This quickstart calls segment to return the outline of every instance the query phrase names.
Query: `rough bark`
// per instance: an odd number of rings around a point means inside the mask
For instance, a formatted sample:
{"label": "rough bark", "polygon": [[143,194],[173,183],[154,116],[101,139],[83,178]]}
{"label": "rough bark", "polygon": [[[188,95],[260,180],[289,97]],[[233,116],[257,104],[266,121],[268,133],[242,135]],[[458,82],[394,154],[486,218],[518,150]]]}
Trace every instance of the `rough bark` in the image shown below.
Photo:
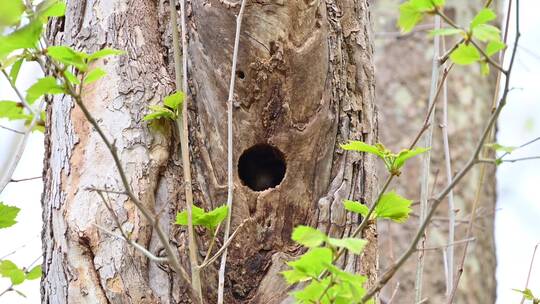
{"label": "rough bark", "polygon": [[[394,0],[382,1],[376,0],[373,9],[375,33],[375,59],[377,87],[377,103],[380,110],[380,141],[395,151],[407,147],[411,139],[418,131],[424,120],[429,92],[433,43],[425,30],[402,36],[395,27],[399,2]],[[449,132],[453,171],[459,170],[468,158],[490,113],[495,84],[494,76],[481,77],[478,67],[471,68],[455,67],[449,77],[448,94]],[[494,232],[494,222],[496,198],[495,188],[496,182],[493,167],[488,167],[473,233],[476,239],[469,247],[465,268],[454,303],[495,303],[496,291],[495,271],[496,267]],[[383,270],[404,251],[418,227],[419,206],[415,206],[414,215],[406,225],[386,223],[379,223],[380,266]],[[423,282],[423,298],[428,298],[428,303],[444,303],[446,288],[442,250],[425,251],[426,258]],[[475,168],[455,190],[454,197],[457,211],[456,240],[465,239],[465,232],[478,184],[479,169]],[[442,135],[440,125],[442,121],[442,101],[436,109],[429,188],[436,194],[446,183]],[[394,303],[414,303],[414,286],[417,261],[415,254],[383,291],[381,299],[389,300],[398,282],[399,286]],[[395,187],[398,192],[418,202],[420,196],[421,160],[418,158],[407,164]],[[447,244],[448,206],[442,205],[427,233],[428,237],[424,247],[435,247]],[[482,6],[483,1],[447,1],[447,14],[464,26]],[[455,247],[456,265],[463,251],[463,245]],[[454,40],[448,38],[445,46],[450,47]]]}
{"label": "rough bark", "polygon": [[[279,272],[285,269],[285,264],[303,251],[289,239],[293,227],[300,224],[313,225],[337,237],[351,234],[359,219],[344,212],[342,199],[354,199],[371,203],[376,178],[373,158],[340,150],[338,145],[348,139],[376,142],[376,115],[373,104],[374,78],[368,4],[364,1],[273,1],[248,1],[241,36],[234,127],[234,152],[235,169],[242,152],[257,144],[268,144],[281,152],[286,164],[285,176],[277,187],[255,192],[235,173],[235,197],[233,209],[233,229],[246,218],[248,222],[230,247],[226,280],[225,303],[286,303],[288,289]],[[169,123],[163,122],[155,129],[141,120],[149,104],[157,104],[173,90],[171,41],[166,2],[139,0],[116,2],[95,0],[69,2],[66,17],[50,24],[50,38],[56,44],[64,43],[86,51],[94,51],[105,46],[126,50],[127,56],[99,61],[95,64],[109,72],[107,77],[87,87],[83,95],[84,102],[116,144],[133,188],[147,206],[160,215],[160,223],[170,234],[171,244],[177,248],[183,264],[187,267],[186,230],[172,224],[176,213],[184,208],[181,166],[177,136]],[[43,303],[189,303],[187,287],[167,268],[152,263],[121,241],[102,234],[91,224],[96,223],[114,230],[113,221],[95,194],[85,190],[87,186],[122,188],[108,151],[69,98],[57,98],[48,107],[47,155],[45,163],[44,220],[44,275],[42,281]],[[194,179],[195,204],[208,209],[224,204],[226,197],[226,102],[236,13],[238,9],[213,0],[189,2],[188,19],[190,104],[189,111],[192,168]],[[157,254],[161,245],[147,223],[124,195],[110,195],[111,202],[131,237]],[[372,225],[364,235],[371,243],[361,258],[346,255],[341,262],[350,270],[368,274],[371,283],[376,277],[376,231]],[[217,286],[216,265],[203,271],[205,294],[213,303]],[[209,236],[200,230],[198,237],[201,256],[208,246]]]}

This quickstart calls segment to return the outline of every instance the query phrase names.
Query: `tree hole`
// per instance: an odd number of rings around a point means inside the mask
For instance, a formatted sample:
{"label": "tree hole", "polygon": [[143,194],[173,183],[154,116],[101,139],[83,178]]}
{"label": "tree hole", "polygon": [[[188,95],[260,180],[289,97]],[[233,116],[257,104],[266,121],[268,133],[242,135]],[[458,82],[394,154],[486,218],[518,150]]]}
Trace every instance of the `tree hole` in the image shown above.
{"label": "tree hole", "polygon": [[245,79],[245,74],[242,70],[238,70],[236,73],[237,77],[241,79]]}
{"label": "tree hole", "polygon": [[243,184],[255,191],[262,191],[271,188],[273,188],[280,184],[285,175],[286,169],[286,164],[283,153],[273,146],[266,144],[257,144],[244,151],[239,159],[238,168],[239,176]]}

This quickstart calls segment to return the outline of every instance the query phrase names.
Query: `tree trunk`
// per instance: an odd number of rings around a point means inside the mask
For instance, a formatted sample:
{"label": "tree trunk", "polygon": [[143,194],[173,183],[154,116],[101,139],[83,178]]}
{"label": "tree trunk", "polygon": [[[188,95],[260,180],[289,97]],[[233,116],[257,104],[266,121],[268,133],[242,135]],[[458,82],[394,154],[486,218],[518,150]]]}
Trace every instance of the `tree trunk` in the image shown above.
{"label": "tree trunk", "polygon": [[[291,229],[300,224],[312,225],[335,236],[348,236],[360,220],[344,211],[342,201],[347,198],[372,203],[375,180],[374,160],[370,157],[341,151],[338,145],[351,138],[375,143],[377,122],[373,104],[374,86],[370,24],[367,4],[365,0],[294,1],[272,0],[268,1],[248,1],[241,34],[234,116],[234,178],[233,229],[246,218],[247,223],[230,246],[225,287],[225,303],[287,303],[289,289],[279,273],[286,268],[286,262],[302,253],[301,248],[290,240]],[[144,0],[113,2],[106,0],[82,1],[69,1],[66,17],[51,23],[49,36],[54,44],[69,44],[80,50],[94,51],[107,45],[127,51],[127,55],[95,63],[109,73],[106,78],[87,86],[83,93],[83,101],[117,147],[134,192],[157,214],[183,264],[187,266],[186,230],[173,224],[176,213],[185,208],[178,136],[168,121],[151,128],[142,118],[151,104],[160,104],[163,97],[174,91],[171,34],[167,2]],[[44,303],[190,303],[188,289],[170,269],[152,263],[121,240],[109,237],[95,228],[94,223],[118,232],[110,215],[95,193],[85,190],[91,186],[122,190],[117,171],[105,146],[69,98],[57,98],[48,107],[47,155],[45,163],[44,220],[44,275],[42,281],[42,295]],[[217,0],[188,2],[188,50],[190,95],[189,114],[193,184],[196,204],[209,210],[226,202],[226,104],[237,7],[229,7]],[[159,255],[161,246],[148,223],[125,196],[110,194],[109,200],[132,239]],[[372,242],[361,257],[346,256],[340,261],[350,270],[367,274],[371,283],[376,277],[376,231],[372,225],[363,235]],[[217,285],[217,265],[203,271],[204,293],[208,303],[215,302]],[[199,231],[197,235],[201,259],[209,244],[210,236]]]}
{"label": "tree trunk", "polygon": [[[395,150],[406,148],[423,123],[427,107],[433,51],[432,40],[424,30],[401,36],[396,27],[399,0],[376,0],[373,8],[374,24],[376,36],[375,65],[377,69],[377,103],[381,114],[379,122],[381,142]],[[486,77],[481,76],[478,67],[466,68],[455,66],[451,72],[448,84],[448,127],[453,173],[457,172],[468,159],[478,139],[490,112],[496,81],[494,76]],[[490,165],[487,169],[477,212],[473,233],[476,240],[469,245],[464,271],[454,303],[486,304],[495,303],[496,291],[495,269],[496,264],[494,234],[495,198],[495,171]],[[415,215],[406,225],[386,223],[379,223],[380,268],[385,270],[409,244],[412,237],[417,231],[419,209],[415,208]],[[425,262],[422,298],[428,298],[428,303],[445,303],[446,284],[442,250],[425,251]],[[465,239],[465,232],[478,185],[480,170],[476,167],[458,186],[454,192],[455,207],[457,211],[456,241]],[[442,103],[441,98],[436,109],[431,158],[431,175],[429,181],[430,193],[437,193],[447,184],[441,127],[442,119]],[[414,289],[417,260],[414,255],[387,286],[380,297],[384,300],[389,300],[399,282],[399,286],[394,303],[414,303]],[[419,201],[420,193],[421,159],[417,158],[407,164],[395,189],[414,201]],[[448,205],[443,204],[427,232],[428,237],[424,247],[438,247],[448,243]],[[483,1],[464,1],[446,1],[447,14],[465,26],[483,6]],[[463,249],[463,244],[455,246],[455,265],[459,264]],[[452,46],[453,40],[447,38],[446,45],[447,49]],[[434,23],[430,19],[426,24]]]}

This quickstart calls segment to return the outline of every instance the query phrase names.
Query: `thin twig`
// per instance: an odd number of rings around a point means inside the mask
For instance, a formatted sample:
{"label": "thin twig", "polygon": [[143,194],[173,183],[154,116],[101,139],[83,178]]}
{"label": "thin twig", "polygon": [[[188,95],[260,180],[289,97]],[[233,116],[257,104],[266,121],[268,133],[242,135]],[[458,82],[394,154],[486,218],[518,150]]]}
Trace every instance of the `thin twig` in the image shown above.
{"label": "thin twig", "polygon": [[[227,188],[227,200],[228,212],[225,225],[224,236],[224,240],[227,240],[229,237],[231,222],[233,202],[234,185],[233,174],[233,109],[236,73],[236,69],[238,58],[238,53],[240,41],[240,36],[242,21],[247,0],[243,0],[236,21],[236,29],[233,53],[230,80],[229,91],[227,103],[227,128],[228,132],[227,147],[228,145],[227,162],[228,179]],[[222,304],[224,299],[224,287],[226,266],[227,254],[228,252],[225,246],[221,259],[218,277],[218,298],[217,303]]]}
{"label": "thin twig", "polygon": [[187,71],[187,52],[185,8],[185,0],[180,0],[181,11],[182,43],[182,58],[180,58],[180,51],[178,27],[176,16],[176,11],[175,2],[170,0],[170,13],[171,25],[173,32],[173,42],[176,86],[177,90],[182,89],[186,95],[185,101],[182,106],[182,112],[178,117],[176,122],[181,144],[181,153],[184,181],[186,204],[188,231],[188,239],[189,257],[191,268],[191,274],[192,288],[196,291],[198,300],[202,304],[203,298],[201,282],[198,267],[197,244],[195,240],[195,235],[192,218],[193,194],[191,172],[190,166],[191,166],[189,151],[190,147],[188,132],[189,128],[188,121],[188,107],[189,95],[187,82],[188,78]]}
{"label": "thin twig", "polygon": [[[422,156],[421,190],[420,197],[420,221],[424,220],[428,209],[429,185],[431,155],[431,151],[427,150]],[[433,39],[432,73],[431,79],[429,100],[427,108],[435,110],[434,104],[438,94],[437,90],[440,67],[438,59],[440,51],[440,37],[436,35]],[[415,303],[421,302],[422,298],[423,272],[424,264],[424,252],[419,250],[416,270],[415,283]],[[424,137],[423,147],[428,148],[432,147],[433,128],[434,114],[431,114],[428,122],[429,126]],[[435,16],[434,27],[435,31],[441,27],[441,17]],[[427,238],[427,234],[424,234],[422,244],[423,245]],[[444,82],[439,87],[445,87]]]}
{"label": "thin twig", "polygon": [[[495,112],[492,114],[497,115],[499,114],[506,102],[506,96],[508,95],[510,83],[510,74],[512,70],[516,55],[518,43],[520,35],[519,28],[519,0],[516,0],[516,34],[513,51],[511,57],[509,67],[506,73],[501,72],[497,73],[497,83],[494,94],[492,107],[497,107]],[[486,172],[486,164],[481,165],[477,189],[472,207],[471,218],[467,228],[466,238],[470,238],[472,235],[473,227],[476,216],[476,210],[479,204],[480,198],[483,188],[483,184]],[[447,299],[447,304],[452,304],[458,287],[461,276],[463,272],[469,244],[466,243],[463,250],[453,286],[452,290]],[[503,38],[504,43],[506,44],[508,36],[508,32],[510,19],[510,15],[512,7],[512,0],[508,1],[508,9],[506,17],[505,30]],[[496,101],[498,96],[500,87],[499,82],[502,74],[506,76],[503,97],[497,106]],[[500,55],[500,61],[503,62],[506,54],[506,50],[503,50]],[[494,130],[488,130],[486,137],[494,136]],[[484,158],[487,156],[488,150],[483,148],[483,155],[479,158]],[[479,154],[483,147],[483,142],[482,147],[477,153]]]}
{"label": "thin twig", "polygon": [[[503,94],[494,112],[490,117],[474,150],[470,158],[464,166],[453,179],[452,183],[448,185],[439,193],[432,206],[425,220],[420,227],[407,250],[402,255],[399,260],[386,270],[372,287],[366,292],[365,296],[361,299],[361,303],[364,303],[373,297],[389,281],[416,249],[417,244],[434,214],[437,208],[449,192],[454,188],[476,163],[483,146],[506,103],[508,94],[510,90],[510,77],[515,61],[517,47],[520,35],[519,26],[519,13],[516,13],[516,37],[514,43],[514,48],[510,60],[508,72],[506,76]],[[454,291],[458,285],[454,282]],[[518,7],[519,0],[516,0],[516,7]]]}
{"label": "thin twig", "polygon": [[[536,252],[540,243],[537,243],[534,248],[533,253],[530,264],[526,281],[525,286],[523,290],[529,289],[528,288],[528,287],[534,264],[534,263]],[[525,294],[523,294],[523,296],[520,302],[520,304],[523,304],[525,300]]]}
{"label": "thin twig", "polygon": [[23,131],[21,131],[14,129],[1,125],[0,124],[0,128],[5,129],[5,130],[13,132],[19,134],[23,135],[26,133]]}
{"label": "thin twig", "polygon": [[11,179],[10,182],[14,183],[28,181],[38,179],[42,179],[42,176],[38,176],[34,177],[18,179]]}
{"label": "thin twig", "polygon": [[223,252],[226,252],[228,247],[234,239],[237,234],[249,219],[245,219],[235,230],[223,245],[218,251],[218,252],[204,263],[199,266],[201,269],[213,263],[221,255],[225,253]]}
{"label": "thin twig", "polygon": [[16,85],[11,78],[4,69],[1,69],[1,71],[18,97],[22,105],[29,111],[31,115],[35,115],[35,111],[32,107],[26,100],[23,96],[22,94],[16,86]]}
{"label": "thin twig", "polygon": [[[446,81],[443,85],[443,115],[441,128],[443,140],[443,144],[447,185],[450,184],[452,180],[452,161],[450,151],[448,129],[448,86]],[[453,191],[450,191],[448,195],[448,241],[447,239],[448,244],[454,243],[455,237],[456,213],[454,201]],[[452,288],[454,272],[454,247],[449,245],[446,249],[446,256],[445,260],[447,272],[446,273],[446,293],[449,294]],[[443,38],[442,43],[444,52],[445,42]]]}
{"label": "thin twig", "polygon": [[462,240],[454,241],[454,242],[439,246],[434,247],[418,248],[417,250],[427,251],[434,250],[438,250],[445,249],[461,244],[474,241],[477,239],[473,237]]}

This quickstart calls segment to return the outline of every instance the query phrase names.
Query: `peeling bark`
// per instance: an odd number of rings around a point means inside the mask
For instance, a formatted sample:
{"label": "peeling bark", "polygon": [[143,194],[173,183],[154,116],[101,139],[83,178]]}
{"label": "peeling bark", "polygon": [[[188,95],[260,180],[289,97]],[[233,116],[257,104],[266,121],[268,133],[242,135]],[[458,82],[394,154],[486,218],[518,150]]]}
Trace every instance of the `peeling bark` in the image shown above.
{"label": "peeling bark", "polygon": [[[364,0],[306,1],[248,1],[241,35],[234,123],[234,159],[235,165],[244,151],[257,144],[267,144],[279,149],[286,163],[285,176],[277,187],[255,192],[235,173],[232,229],[245,219],[250,219],[230,246],[225,287],[225,303],[287,303],[289,290],[280,274],[287,262],[302,253],[302,249],[290,240],[291,229],[300,224],[312,225],[334,236],[348,236],[360,221],[342,208],[342,199],[354,199],[371,204],[375,188],[375,169],[372,157],[341,151],[338,145],[351,138],[375,143],[377,123],[374,105],[374,77],[368,4]],[[146,205],[160,214],[160,223],[169,232],[172,244],[177,247],[183,264],[187,266],[186,230],[173,224],[175,213],[185,208],[177,135],[167,123],[154,130],[141,120],[149,104],[157,104],[172,91],[172,55],[167,3],[146,0],[118,1],[70,1],[65,19],[57,20],[50,25],[50,38],[56,44],[68,44],[86,52],[109,46],[128,51],[126,56],[104,60],[95,63],[108,72],[107,77],[86,88],[83,100],[109,136],[114,138],[132,187]],[[167,268],[151,263],[120,240],[113,239],[99,232],[92,223],[115,229],[113,221],[95,194],[84,190],[88,186],[121,188],[116,170],[104,145],[69,99],[54,99],[48,109],[47,157],[45,167],[44,220],[45,259],[42,286],[43,302],[49,303],[189,303],[187,287]],[[189,76],[191,103],[189,109],[191,151],[195,204],[208,209],[222,205],[226,199],[226,103],[233,43],[236,8],[230,8],[216,0],[190,1],[188,6]],[[111,202],[133,239],[157,254],[161,245],[144,219],[124,196],[110,195]],[[377,237],[375,227],[371,226],[363,233],[370,243],[362,257],[344,256],[340,262],[350,270],[367,274],[371,283],[376,277]],[[204,292],[209,302],[215,301],[217,285],[217,264],[203,271]],[[201,259],[209,243],[209,236],[200,231],[198,237]]]}

